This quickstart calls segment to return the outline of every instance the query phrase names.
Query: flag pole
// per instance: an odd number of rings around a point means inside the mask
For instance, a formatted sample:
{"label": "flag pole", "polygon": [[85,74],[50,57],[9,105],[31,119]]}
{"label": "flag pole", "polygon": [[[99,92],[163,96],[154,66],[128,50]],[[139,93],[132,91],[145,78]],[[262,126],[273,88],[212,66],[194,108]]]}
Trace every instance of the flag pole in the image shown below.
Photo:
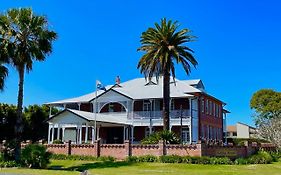
{"label": "flag pole", "polygon": [[95,134],[94,137],[95,135],[95,140],[97,140],[97,127],[96,129],[97,125],[96,118],[98,109],[96,108],[98,108],[97,101],[97,79],[95,83],[96,83],[96,87],[95,91],[96,89],[95,94],[95,114],[94,118],[95,116],[95,121],[94,125],[95,129]]}

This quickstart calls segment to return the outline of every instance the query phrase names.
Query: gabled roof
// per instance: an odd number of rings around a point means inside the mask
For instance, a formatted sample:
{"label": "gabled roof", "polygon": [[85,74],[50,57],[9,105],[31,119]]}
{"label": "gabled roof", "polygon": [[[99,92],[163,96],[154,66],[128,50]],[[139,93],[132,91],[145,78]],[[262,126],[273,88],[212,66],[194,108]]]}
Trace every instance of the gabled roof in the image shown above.
{"label": "gabled roof", "polygon": [[[161,77],[157,82],[155,76],[150,82],[143,78],[138,78],[121,83],[118,85],[110,85],[106,87],[107,91],[101,90],[97,91],[97,96],[99,96],[108,91],[113,90],[129,98],[134,99],[156,99],[163,98],[163,82]],[[202,93],[204,92],[202,88],[197,88],[194,85],[202,83],[203,84],[201,80],[186,80],[182,81],[175,78],[175,83],[172,77],[170,82],[170,95],[172,98],[183,97],[187,97],[194,96],[191,94],[198,93]],[[71,103],[83,103],[90,102],[96,98],[96,93],[94,92],[78,97],[63,100],[47,103],[45,104],[54,105],[59,105]]]}
{"label": "gabled roof", "polygon": [[99,122],[109,123],[120,124],[125,125],[123,124],[128,124],[127,122],[127,118],[126,114],[121,115],[117,116],[116,115],[114,116],[106,114],[100,113],[96,113],[82,111],[70,109],[66,109],[58,113],[50,118],[46,120],[47,122],[52,120],[53,119],[66,112],[69,112],[75,115],[88,121],[94,121],[96,117],[96,121]]}

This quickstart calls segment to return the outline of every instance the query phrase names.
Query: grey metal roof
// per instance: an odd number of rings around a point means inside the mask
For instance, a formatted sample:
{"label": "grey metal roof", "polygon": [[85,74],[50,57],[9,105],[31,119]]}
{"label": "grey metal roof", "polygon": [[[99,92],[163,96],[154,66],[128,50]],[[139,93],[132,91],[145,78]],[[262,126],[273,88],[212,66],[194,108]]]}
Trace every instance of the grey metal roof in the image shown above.
{"label": "grey metal roof", "polygon": [[54,118],[55,118],[60,115],[66,112],[70,112],[89,121],[95,121],[95,118],[97,122],[113,123],[118,124],[123,124],[121,125],[127,124],[131,124],[127,122],[127,116],[125,112],[123,113],[118,114],[114,114],[114,116],[109,113],[108,114],[98,113],[94,114],[96,113],[82,111],[70,109],[65,109],[65,110],[53,116],[46,121],[50,121],[49,122]]}
{"label": "grey metal roof", "polygon": [[[163,82],[161,77],[158,82],[157,80],[156,82],[156,78],[153,78],[150,83],[144,78],[135,78],[137,79],[130,80],[122,83],[118,86],[114,86],[112,85],[106,86],[107,91],[111,90],[112,89],[123,95],[128,97],[132,99],[144,99],[159,98],[163,98]],[[190,94],[198,92],[204,92],[201,90],[191,85],[201,82],[200,81],[202,80],[190,80],[186,81],[186,80],[182,81],[177,79],[175,79],[175,83],[171,77],[170,90],[170,95],[172,98],[181,97],[186,97],[193,96]],[[96,98],[96,94],[97,93],[94,92],[78,97],[47,103],[45,103],[51,105],[73,103],[78,103],[89,102]],[[97,91],[98,96],[106,92],[102,90]]]}

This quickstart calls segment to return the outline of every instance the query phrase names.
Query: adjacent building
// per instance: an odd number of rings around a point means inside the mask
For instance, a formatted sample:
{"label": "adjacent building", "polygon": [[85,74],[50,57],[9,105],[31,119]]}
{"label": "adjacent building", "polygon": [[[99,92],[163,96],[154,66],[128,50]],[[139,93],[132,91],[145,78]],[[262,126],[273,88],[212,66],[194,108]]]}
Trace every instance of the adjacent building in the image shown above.
{"label": "adjacent building", "polygon": [[256,138],[257,136],[257,132],[256,128],[243,123],[238,122],[236,125],[227,126],[227,138],[247,138],[245,139],[252,138]]}
{"label": "adjacent building", "polygon": [[[54,140],[60,140],[64,142],[70,140],[77,144],[94,142],[95,139],[100,139],[102,143],[122,143],[126,140],[130,140],[134,143],[138,143],[144,138],[154,132],[162,130],[163,126],[162,112],[163,94],[163,86],[161,77],[158,82],[154,77],[150,82],[143,78],[138,78],[121,83],[118,77],[114,85],[107,86],[103,89],[78,97],[47,103],[51,107],[63,107],[62,111],[54,115],[50,113],[50,117],[47,122],[49,122],[48,143],[53,143]],[[227,111],[223,109],[225,103],[207,93],[202,80],[180,80],[171,78],[170,87],[170,130],[174,132],[181,138],[184,143],[196,143],[201,140],[207,141],[210,140],[223,141],[225,118]]]}

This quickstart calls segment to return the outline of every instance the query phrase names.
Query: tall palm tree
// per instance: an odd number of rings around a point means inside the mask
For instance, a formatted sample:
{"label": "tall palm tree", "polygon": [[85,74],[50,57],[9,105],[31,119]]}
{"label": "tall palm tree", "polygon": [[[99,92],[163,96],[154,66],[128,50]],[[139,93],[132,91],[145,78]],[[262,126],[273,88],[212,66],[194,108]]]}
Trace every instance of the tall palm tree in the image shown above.
{"label": "tall palm tree", "polygon": [[186,73],[189,74],[191,70],[191,63],[194,67],[198,64],[196,60],[193,55],[193,50],[183,44],[194,41],[195,36],[192,36],[189,29],[178,30],[179,25],[177,21],[174,22],[170,20],[167,21],[166,18],[162,19],[160,24],[155,23],[155,28],[148,28],[147,31],[143,32],[141,36],[141,47],[137,50],[146,52],[140,59],[137,67],[144,76],[150,80],[154,76],[156,76],[158,82],[160,76],[163,76],[163,130],[168,130],[170,127],[169,111],[170,101],[170,76],[172,75],[173,79],[175,79],[175,70],[174,63],[181,63]]}
{"label": "tall palm tree", "polygon": [[23,128],[22,123],[23,98],[24,78],[25,72],[29,72],[32,70],[34,61],[44,61],[48,55],[52,52],[52,42],[57,38],[57,34],[53,31],[50,31],[49,29],[47,20],[45,16],[39,16],[34,14],[31,8],[20,8],[18,9],[12,9],[8,10],[6,14],[0,14],[0,37],[5,45],[0,47],[1,49],[5,50],[4,55],[0,56],[1,57],[7,57],[11,65],[15,67],[18,73],[19,77],[19,84],[17,108],[17,119],[15,129],[16,141],[15,158],[18,162],[20,158],[20,146],[21,136]]}
{"label": "tall palm tree", "polygon": [[0,61],[0,91],[3,91],[4,87],[5,78],[8,76],[8,70],[3,64],[2,66],[3,62]]}

